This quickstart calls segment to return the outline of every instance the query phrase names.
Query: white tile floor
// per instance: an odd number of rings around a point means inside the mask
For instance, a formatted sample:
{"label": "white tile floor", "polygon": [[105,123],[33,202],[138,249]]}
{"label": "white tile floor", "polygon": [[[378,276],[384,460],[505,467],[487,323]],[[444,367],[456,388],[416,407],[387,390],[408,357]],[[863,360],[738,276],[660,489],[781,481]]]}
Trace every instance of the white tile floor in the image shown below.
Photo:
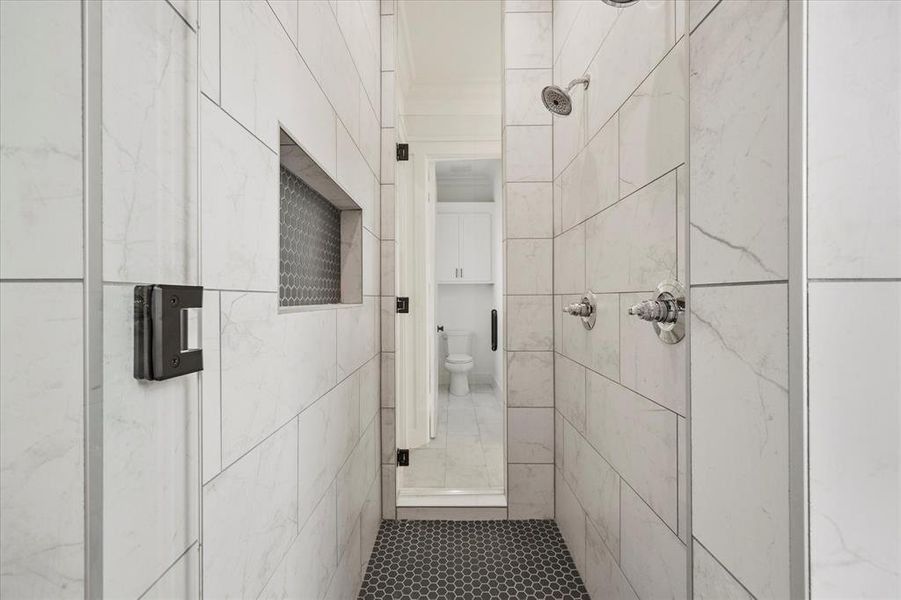
{"label": "white tile floor", "polygon": [[469,397],[449,396],[447,385],[439,388],[438,409],[439,413],[437,434],[428,445],[419,448],[411,449],[410,466],[404,475],[404,487],[461,490],[503,490],[504,463],[503,444],[503,409],[502,400],[491,385],[472,385]]}

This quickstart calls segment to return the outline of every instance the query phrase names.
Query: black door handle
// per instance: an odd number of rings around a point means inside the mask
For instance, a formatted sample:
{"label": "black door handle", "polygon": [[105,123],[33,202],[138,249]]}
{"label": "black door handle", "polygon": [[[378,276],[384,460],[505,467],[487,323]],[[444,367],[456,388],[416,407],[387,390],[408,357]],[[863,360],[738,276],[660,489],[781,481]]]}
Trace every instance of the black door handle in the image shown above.
{"label": "black door handle", "polygon": [[492,309],[491,314],[491,351],[497,351],[498,340],[498,336],[497,325],[498,327],[497,317],[498,317],[496,309]]}

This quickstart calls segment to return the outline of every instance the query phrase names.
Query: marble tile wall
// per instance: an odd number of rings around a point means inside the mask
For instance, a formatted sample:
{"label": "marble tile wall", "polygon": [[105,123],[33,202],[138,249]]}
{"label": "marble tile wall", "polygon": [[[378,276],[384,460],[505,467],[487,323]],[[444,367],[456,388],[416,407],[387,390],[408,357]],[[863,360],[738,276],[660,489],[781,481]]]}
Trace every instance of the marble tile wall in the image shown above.
{"label": "marble tile wall", "polygon": [[84,568],[84,404],[83,195],[81,27],[81,4],[62,1],[39,3],[13,1],[0,3],[0,105],[0,277],[0,519],[0,596],[14,598],[83,598],[85,593]]}
{"label": "marble tile wall", "polygon": [[540,101],[540,90],[552,81],[553,23],[551,2],[522,2],[506,0],[504,4],[504,119],[503,134],[505,221],[504,241],[505,263],[505,332],[507,412],[507,477],[508,519],[554,518],[554,464],[553,312],[554,262],[552,181],[553,165],[552,120]]}
{"label": "marble tile wall", "polygon": [[[688,415],[686,344],[664,345],[649,326],[625,314],[628,306],[648,297],[660,281],[676,278],[685,259],[679,209],[685,202],[686,161],[688,98],[688,48],[680,2],[644,2],[619,10],[598,2],[556,1],[553,5],[553,81],[563,85],[587,72],[593,77],[587,90],[574,89],[572,115],[553,118],[553,231],[554,283],[553,320],[556,519],[593,597],[640,598],[687,598],[687,503],[679,495],[687,487],[686,469],[680,469],[680,457],[686,453],[687,435],[681,424]],[[587,289],[597,293],[597,323],[587,331],[580,321],[562,313],[563,305],[577,301]]]}
{"label": "marble tile wall", "polygon": [[690,188],[691,368],[692,532],[694,549],[693,576],[696,597],[791,597],[789,530],[789,405],[788,88],[788,2],[784,0],[739,0],[732,2],[690,2]]}
{"label": "marble tile wall", "polygon": [[897,166],[901,160],[901,135],[898,130],[901,83],[901,58],[897,49],[901,33],[901,6],[895,3],[816,0],[809,5],[808,46],[808,221],[809,335],[810,597],[901,597],[901,549],[899,545],[901,468],[899,399],[901,395],[901,325],[896,311],[882,312],[872,307],[901,305],[901,188]]}

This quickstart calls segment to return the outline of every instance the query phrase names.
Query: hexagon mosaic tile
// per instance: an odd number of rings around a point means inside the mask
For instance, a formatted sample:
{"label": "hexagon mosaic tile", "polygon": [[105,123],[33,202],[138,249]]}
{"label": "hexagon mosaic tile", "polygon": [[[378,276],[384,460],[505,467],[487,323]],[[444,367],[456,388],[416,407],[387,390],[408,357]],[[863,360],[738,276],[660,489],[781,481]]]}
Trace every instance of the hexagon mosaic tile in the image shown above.
{"label": "hexagon mosaic tile", "polygon": [[430,599],[495,600],[499,599],[590,600],[589,595],[555,522],[550,520],[442,521],[408,520],[382,522],[359,595],[359,600],[417,600]]}

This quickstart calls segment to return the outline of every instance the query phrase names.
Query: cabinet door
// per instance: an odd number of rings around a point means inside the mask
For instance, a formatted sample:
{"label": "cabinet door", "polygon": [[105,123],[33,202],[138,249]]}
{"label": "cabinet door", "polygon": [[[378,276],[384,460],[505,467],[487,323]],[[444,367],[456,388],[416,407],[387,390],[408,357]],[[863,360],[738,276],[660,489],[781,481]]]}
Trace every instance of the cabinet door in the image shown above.
{"label": "cabinet door", "polygon": [[460,244],[460,219],[458,214],[444,214],[438,213],[436,217],[436,279],[439,283],[457,281],[458,275]]}
{"label": "cabinet door", "polygon": [[462,232],[460,247],[462,275],[461,279],[470,282],[492,282],[492,228],[491,215],[486,213],[462,214],[461,219]]}

